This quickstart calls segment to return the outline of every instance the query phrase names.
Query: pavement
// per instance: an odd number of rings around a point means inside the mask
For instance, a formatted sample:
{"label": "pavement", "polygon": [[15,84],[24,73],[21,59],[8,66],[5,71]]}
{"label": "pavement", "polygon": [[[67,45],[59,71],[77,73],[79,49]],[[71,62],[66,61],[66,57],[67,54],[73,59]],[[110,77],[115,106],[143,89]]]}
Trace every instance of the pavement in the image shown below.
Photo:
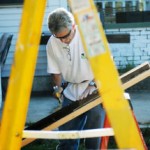
{"label": "pavement", "polygon": [[132,92],[130,93],[131,101],[131,102],[133,106],[133,110],[137,120],[140,125],[149,126],[150,128],[150,91],[145,92],[141,92],[140,91],[136,92]]}
{"label": "pavement", "polygon": [[[56,111],[61,107],[57,100],[52,97],[46,96],[41,96],[35,97],[36,96],[32,97],[31,97],[28,109],[27,119],[26,120],[27,123],[33,123],[51,114]],[[131,99],[131,100],[133,107],[134,113],[138,122],[139,123],[141,127],[150,127],[150,91],[145,92],[141,91],[137,91],[139,92],[129,92]],[[0,117],[2,113],[2,108],[0,111]]]}

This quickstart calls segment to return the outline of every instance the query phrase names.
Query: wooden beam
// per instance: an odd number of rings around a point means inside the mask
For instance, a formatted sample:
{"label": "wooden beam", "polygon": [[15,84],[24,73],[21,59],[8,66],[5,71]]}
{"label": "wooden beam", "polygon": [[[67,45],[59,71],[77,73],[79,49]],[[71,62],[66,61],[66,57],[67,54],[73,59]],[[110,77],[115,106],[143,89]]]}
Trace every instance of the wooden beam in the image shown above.
{"label": "wooden beam", "polygon": [[122,83],[125,83],[141,74],[146,72],[146,71],[150,70],[150,66],[149,62],[144,62],[144,63],[132,69],[126,73],[124,73],[124,74],[120,76]]}
{"label": "wooden beam", "polygon": [[[82,100],[81,104],[83,105],[81,105],[78,103],[74,103],[71,105],[65,107],[53,114],[44,119],[44,121],[42,120],[38,123],[41,124],[43,123],[44,127],[45,126],[42,130],[52,130],[60,126],[76,117],[85,112],[98,105],[102,102],[100,98],[98,98],[94,99],[96,98],[92,99],[92,101],[89,99],[86,103],[85,101],[83,102]],[[24,139],[22,142],[22,146],[24,146],[30,143],[36,139]],[[34,125],[28,128],[25,129],[27,130],[38,130],[42,128],[39,125],[37,129],[33,128],[35,127]],[[46,126],[45,125],[44,123],[46,122],[47,125],[49,121],[54,123],[52,123]],[[99,97],[98,94],[97,96]],[[85,98],[84,100],[86,100]],[[71,114],[70,112],[71,110]],[[59,115],[60,113],[60,117]],[[63,118],[62,116],[63,114]],[[92,102],[89,102],[90,101]],[[49,119],[51,120],[48,120]]]}
{"label": "wooden beam", "polygon": [[[54,113],[46,117],[34,124],[26,128],[25,130],[52,130],[67,122],[72,119],[90,109],[98,105],[102,102],[100,98],[99,100],[99,96],[98,93],[94,93],[96,94],[91,95],[86,99],[81,100],[74,103],[61,109]],[[134,85],[142,80],[143,80],[149,76],[150,76],[150,67],[148,70],[146,69],[145,73],[140,74],[136,75],[141,79],[139,81],[135,75],[135,79],[134,81],[134,77],[131,82],[129,77],[129,80],[126,80],[126,82],[122,84],[124,90]],[[120,77],[121,81],[122,79],[122,78],[135,72],[139,73],[136,71],[141,69],[141,67],[147,66],[148,62],[147,62],[131,70]],[[22,146],[24,146],[32,142],[37,139],[23,139],[22,144]]]}

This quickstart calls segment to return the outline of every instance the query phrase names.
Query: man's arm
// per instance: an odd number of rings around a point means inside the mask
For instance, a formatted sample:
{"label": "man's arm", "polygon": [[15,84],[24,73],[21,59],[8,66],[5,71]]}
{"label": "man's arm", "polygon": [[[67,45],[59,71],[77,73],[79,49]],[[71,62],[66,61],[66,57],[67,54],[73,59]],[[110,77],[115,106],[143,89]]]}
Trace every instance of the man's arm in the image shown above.
{"label": "man's arm", "polygon": [[62,78],[61,74],[52,74],[52,76],[54,83],[53,90],[54,90],[53,94],[55,98],[56,97],[59,101],[60,104],[62,101],[62,94],[61,94],[63,90],[63,88],[61,86],[62,82]]}
{"label": "man's arm", "polygon": [[61,87],[62,82],[62,78],[61,74],[52,74],[52,76],[55,86]]}

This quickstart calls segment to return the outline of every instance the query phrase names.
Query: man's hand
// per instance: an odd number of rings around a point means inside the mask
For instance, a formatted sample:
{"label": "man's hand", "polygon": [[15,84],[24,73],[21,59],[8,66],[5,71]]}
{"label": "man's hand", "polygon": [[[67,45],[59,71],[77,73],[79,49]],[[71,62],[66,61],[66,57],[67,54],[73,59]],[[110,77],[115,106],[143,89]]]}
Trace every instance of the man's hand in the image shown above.
{"label": "man's hand", "polygon": [[58,102],[61,103],[62,103],[62,94],[63,88],[62,87],[54,86],[53,89],[54,89],[53,96],[60,101]]}
{"label": "man's hand", "polygon": [[89,85],[79,98],[80,99],[86,98],[87,96],[92,94],[93,92],[97,90],[97,88],[93,85],[94,86]]}

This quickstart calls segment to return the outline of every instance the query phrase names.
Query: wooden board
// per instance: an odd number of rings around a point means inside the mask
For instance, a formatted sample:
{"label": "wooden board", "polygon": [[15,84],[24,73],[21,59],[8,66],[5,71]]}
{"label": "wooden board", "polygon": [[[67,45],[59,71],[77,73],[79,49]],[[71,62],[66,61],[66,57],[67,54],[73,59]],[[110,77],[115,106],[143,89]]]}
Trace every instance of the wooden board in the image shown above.
{"label": "wooden board", "polygon": [[[24,129],[27,130],[52,130],[56,128],[74,118],[88,110],[93,107],[98,105],[103,101],[99,99],[99,95],[100,94],[96,93],[95,94],[88,96],[88,98],[76,102],[59,110],[56,112],[46,117],[32,125]],[[125,81],[124,85],[123,83],[122,85],[124,89],[127,89],[127,87],[130,87],[135,84],[142,80],[143,80],[149,76],[150,76],[150,68],[140,74],[138,70],[139,70],[144,67],[145,69],[145,65],[146,66],[150,64],[147,62],[131,70],[120,77],[122,81],[123,76],[125,79],[126,75],[128,76],[133,73],[136,72],[138,73],[136,77],[136,74],[135,77],[131,79],[132,80],[138,76],[139,79],[140,77],[140,80],[137,80],[136,78],[135,82],[130,83],[130,79]],[[22,144],[22,146],[24,146],[34,141],[36,139],[23,139]],[[144,77],[143,73],[147,74]],[[129,86],[126,86],[129,82]]]}

